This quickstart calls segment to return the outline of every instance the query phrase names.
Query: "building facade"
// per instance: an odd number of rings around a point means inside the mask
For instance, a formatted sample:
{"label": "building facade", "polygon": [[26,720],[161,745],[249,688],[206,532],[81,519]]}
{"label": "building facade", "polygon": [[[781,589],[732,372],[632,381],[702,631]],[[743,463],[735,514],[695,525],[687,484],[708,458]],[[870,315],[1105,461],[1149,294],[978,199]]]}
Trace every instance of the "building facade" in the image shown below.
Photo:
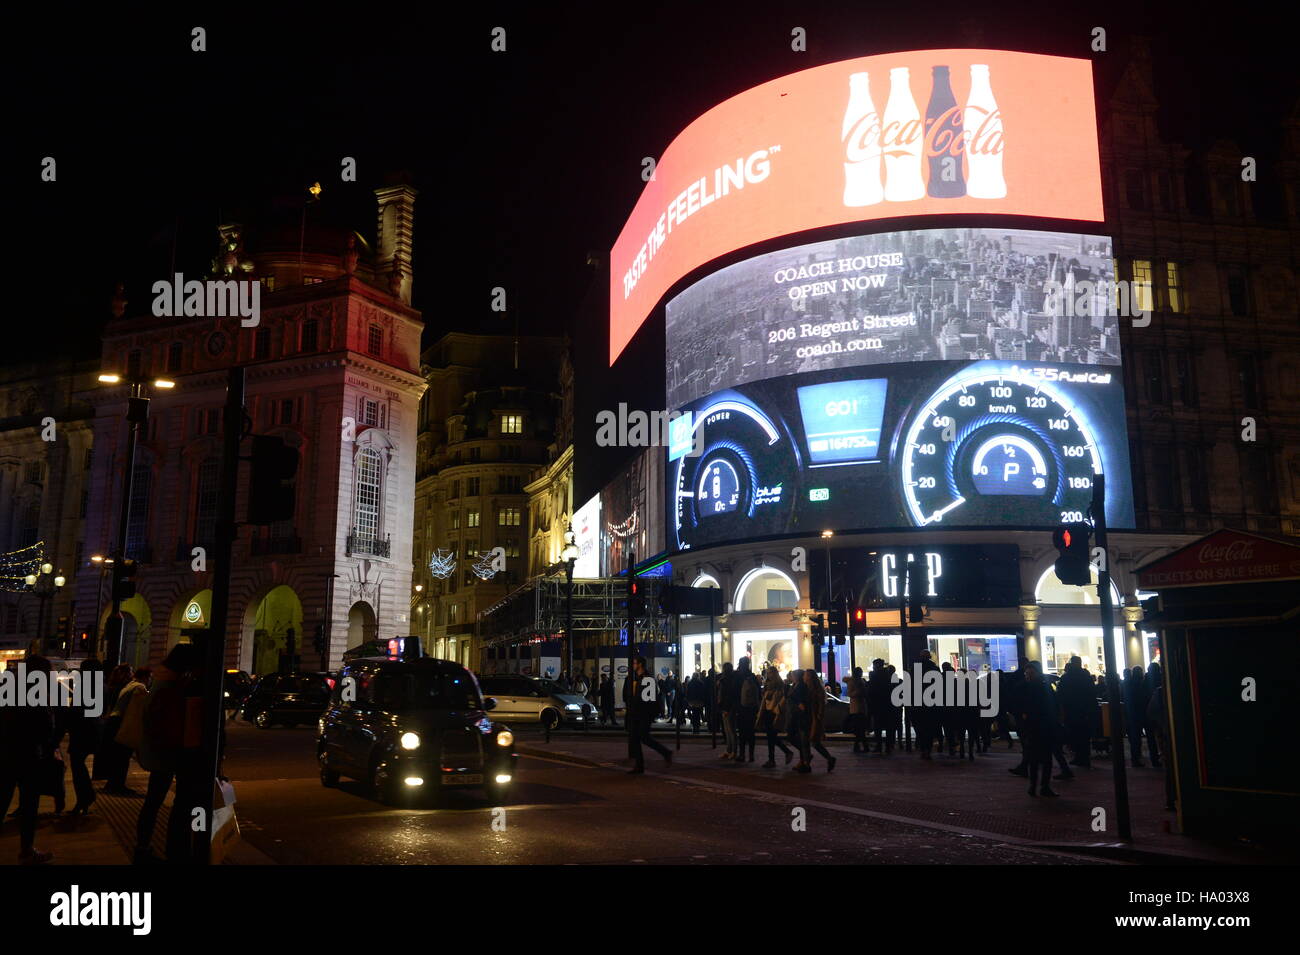
{"label": "building facade", "polygon": [[[546,465],[556,441],[562,344],[559,339],[449,333],[426,351],[422,362],[428,390],[419,410],[419,468],[415,504],[415,584],[410,597],[416,628],[430,654],[479,668],[479,616],[527,578],[533,529],[528,488],[538,468]],[[505,568],[489,566],[496,548]]]}
{"label": "building facade", "polygon": [[[422,318],[410,305],[414,188],[399,186],[377,190],[379,230],[368,255],[355,232],[313,230],[313,244],[301,247],[299,235],[249,232],[234,224],[223,226],[214,275],[258,279],[263,291],[259,324],[244,328],[239,319],[124,315],[107,325],[100,368],[139,377],[173,379],[175,388],[152,391],[151,411],[136,449],[126,553],[141,563],[136,596],[124,603],[123,658],[134,665],[158,659],[173,645],[208,627],[213,570],[205,558],[214,542],[224,401],[229,367],[245,367],[245,407],[254,433],[279,436],[299,452],[294,518],[272,526],[240,527],[234,547],[226,663],[256,674],[277,668],[282,654],[297,654],[307,669],[337,663],[345,650],[366,641],[410,632],[411,526],[418,407],[426,385],[418,373]],[[124,472],[127,385],[93,388],[95,458],[84,535],[89,548],[107,553],[114,549]],[[76,583],[80,625],[102,631],[109,607],[94,621],[94,581],[84,574]],[[241,467],[236,513],[242,520],[247,494],[247,469]],[[328,644],[324,661],[312,649],[318,627]]]}

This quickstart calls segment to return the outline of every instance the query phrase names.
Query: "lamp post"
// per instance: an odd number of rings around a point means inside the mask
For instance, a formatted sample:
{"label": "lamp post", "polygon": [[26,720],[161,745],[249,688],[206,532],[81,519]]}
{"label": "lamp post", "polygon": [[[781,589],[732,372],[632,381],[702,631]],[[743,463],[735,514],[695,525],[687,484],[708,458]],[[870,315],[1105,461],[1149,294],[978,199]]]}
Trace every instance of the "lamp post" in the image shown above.
{"label": "lamp post", "polygon": [[566,641],[567,671],[571,681],[573,677],[573,619],[572,604],[574,567],[579,554],[579,549],[576,543],[576,536],[572,530],[571,523],[567,523],[564,538],[565,543],[560,555],[566,569]]}
{"label": "lamp post", "polygon": [[[122,375],[111,372],[98,374],[98,381],[103,384],[116,385],[125,381],[129,386],[127,417],[128,431],[116,551],[116,560],[124,560],[126,556],[130,508],[133,485],[135,451],[141,427],[148,418],[150,400],[144,393],[146,385],[152,381],[153,386],[160,389],[171,389],[175,383],[166,379],[148,379],[140,375]],[[105,662],[110,668],[120,663],[122,635],[121,599],[118,588],[113,586],[111,625],[106,627],[107,639]]]}
{"label": "lamp post", "polygon": [[[46,605],[65,584],[67,579],[60,573],[54,576],[54,566],[47,562],[39,567],[38,572],[27,575],[25,581],[28,588],[38,599],[38,620],[35,635],[38,647],[48,643],[44,630]],[[48,653],[48,644],[45,648]]]}
{"label": "lamp post", "polygon": [[[827,619],[827,627],[824,633],[824,638],[827,657],[826,664],[828,682],[832,671],[831,659],[834,638],[830,631],[830,615],[833,610],[833,587],[830,542],[834,532],[828,529],[822,531],[821,536],[825,544],[827,579],[827,593],[826,597]],[[820,670],[820,659],[816,669]]]}
{"label": "lamp post", "polygon": [[102,589],[104,579],[109,568],[115,561],[111,558],[106,558],[101,555],[95,555],[90,558],[91,562],[99,565],[99,577],[96,595],[96,609],[93,623],[94,633],[94,641],[91,650],[91,656],[99,656],[101,634],[100,629],[100,615],[102,604]]}

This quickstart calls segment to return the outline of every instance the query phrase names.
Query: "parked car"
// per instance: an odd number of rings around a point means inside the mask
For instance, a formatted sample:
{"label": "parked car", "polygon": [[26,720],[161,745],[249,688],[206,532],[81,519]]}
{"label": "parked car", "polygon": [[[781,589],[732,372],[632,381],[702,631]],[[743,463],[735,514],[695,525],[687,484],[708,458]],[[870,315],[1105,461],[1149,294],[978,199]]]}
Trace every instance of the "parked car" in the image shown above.
{"label": "parked car", "polygon": [[320,717],[317,753],[322,785],[332,787],[345,775],[362,781],[380,801],[391,804],[418,794],[434,800],[447,788],[475,787],[499,803],[507,798],[517,762],[512,731],[486,715],[496,704],[491,698],[484,698],[473,675],[458,663],[430,658],[407,661],[380,659],[354,660],[344,668],[325,713]]}
{"label": "parked car", "polygon": [[237,710],[241,708],[252,691],[254,682],[246,671],[234,669],[227,669],[223,681],[224,706],[228,710]]}
{"label": "parked car", "polygon": [[330,687],[325,674],[305,672],[267,674],[259,679],[243,703],[240,717],[262,729],[266,729],[277,723],[292,726],[317,720],[329,704]]}
{"label": "parked car", "polygon": [[539,722],[551,730],[563,723],[598,723],[598,711],[585,697],[563,690],[555,681],[513,674],[497,674],[483,677],[480,683],[483,692],[496,700],[495,717],[514,722]]}

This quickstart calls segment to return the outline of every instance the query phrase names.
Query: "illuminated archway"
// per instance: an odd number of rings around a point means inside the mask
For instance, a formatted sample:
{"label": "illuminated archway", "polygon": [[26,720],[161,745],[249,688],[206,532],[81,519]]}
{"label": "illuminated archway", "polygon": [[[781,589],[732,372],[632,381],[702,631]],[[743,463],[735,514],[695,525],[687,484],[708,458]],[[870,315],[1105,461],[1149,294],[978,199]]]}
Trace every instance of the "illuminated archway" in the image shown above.
{"label": "illuminated archway", "polygon": [[[1095,568],[1090,567],[1090,585],[1068,585],[1061,582],[1057,576],[1053,566],[1049,566],[1040,577],[1035,588],[1035,600],[1040,604],[1050,606],[1095,606],[1100,603],[1097,595],[1098,575]],[[1111,589],[1113,605],[1119,608],[1122,604],[1119,592],[1112,578]]]}
{"label": "illuminated archway", "polygon": [[799,593],[797,585],[786,573],[770,566],[760,566],[746,573],[737,586],[735,593],[735,610],[739,612],[794,608],[798,605]]}
{"label": "illuminated archway", "polygon": [[212,593],[210,589],[203,589],[177,601],[171,612],[168,633],[168,647],[180,642],[192,642],[193,637],[199,635],[208,628],[211,617],[211,603]]}
{"label": "illuminated archway", "polygon": [[252,673],[260,675],[278,670],[281,653],[300,652],[303,645],[303,612],[301,602],[294,590],[286,585],[279,585],[270,589],[261,600],[251,604],[245,618],[244,635],[251,634],[251,656],[245,660]]}
{"label": "illuminated archway", "polygon": [[376,615],[370,604],[364,601],[358,601],[348,611],[348,649],[352,649],[368,641],[378,639]]}

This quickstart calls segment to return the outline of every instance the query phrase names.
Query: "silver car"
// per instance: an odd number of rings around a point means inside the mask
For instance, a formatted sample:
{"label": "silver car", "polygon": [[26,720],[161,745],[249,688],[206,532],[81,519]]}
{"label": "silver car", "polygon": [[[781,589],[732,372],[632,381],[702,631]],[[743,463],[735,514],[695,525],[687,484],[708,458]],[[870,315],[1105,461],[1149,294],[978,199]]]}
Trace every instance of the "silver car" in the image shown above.
{"label": "silver car", "polygon": [[597,709],[582,696],[564,690],[554,681],[514,674],[499,674],[480,677],[479,682],[483,695],[495,699],[496,705],[492,712],[493,719],[505,722],[539,722],[552,729],[563,723],[598,723]]}

